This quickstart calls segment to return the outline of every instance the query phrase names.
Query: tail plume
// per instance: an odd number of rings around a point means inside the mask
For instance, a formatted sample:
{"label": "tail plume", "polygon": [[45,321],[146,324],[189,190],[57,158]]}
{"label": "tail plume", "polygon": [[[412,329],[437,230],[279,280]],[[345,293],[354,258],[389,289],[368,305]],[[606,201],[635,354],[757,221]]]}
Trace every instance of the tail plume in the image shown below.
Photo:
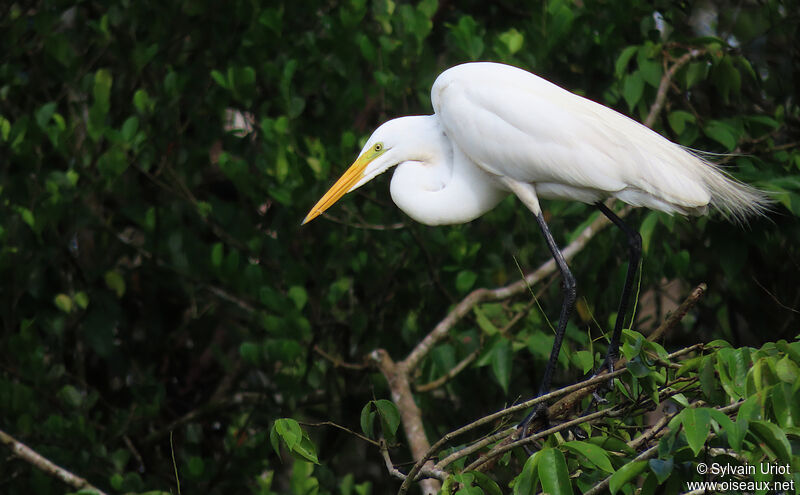
{"label": "tail plume", "polygon": [[773,201],[766,192],[739,181],[732,177],[719,166],[712,163],[698,153],[692,152],[704,162],[702,178],[711,195],[710,205],[728,219],[740,224],[746,223],[748,219],[759,216],[763,216],[768,212]]}

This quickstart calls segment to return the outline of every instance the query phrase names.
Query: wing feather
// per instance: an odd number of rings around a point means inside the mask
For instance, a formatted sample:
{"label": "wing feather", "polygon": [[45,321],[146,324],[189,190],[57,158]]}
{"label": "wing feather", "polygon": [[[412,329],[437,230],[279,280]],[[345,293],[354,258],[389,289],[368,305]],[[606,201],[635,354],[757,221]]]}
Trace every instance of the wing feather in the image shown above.
{"label": "wing feather", "polygon": [[524,182],[557,184],[594,191],[603,195],[644,198],[649,195],[657,197],[661,207],[641,201],[642,205],[664,209],[664,201],[675,204],[679,209],[703,207],[711,199],[699,174],[697,157],[646,127],[606,107],[571,93],[539,77],[514,67],[491,63],[470,63],[444,71],[435,82],[432,91],[433,107],[448,136],[474,161],[488,172]]}

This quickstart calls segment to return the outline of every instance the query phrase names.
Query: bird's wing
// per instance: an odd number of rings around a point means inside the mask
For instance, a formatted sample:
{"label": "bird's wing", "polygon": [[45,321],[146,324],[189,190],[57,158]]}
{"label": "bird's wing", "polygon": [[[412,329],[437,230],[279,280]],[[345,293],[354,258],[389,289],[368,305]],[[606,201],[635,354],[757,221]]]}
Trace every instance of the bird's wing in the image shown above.
{"label": "bird's wing", "polygon": [[490,63],[473,63],[454,67],[441,74],[432,88],[432,105],[447,134],[467,155],[488,172],[523,182],[559,184],[611,194],[631,188],[685,206],[708,203],[708,194],[696,179],[684,155],[692,156],[678,146],[640,124],[606,107],[571,93],[528,72],[509,66]]}

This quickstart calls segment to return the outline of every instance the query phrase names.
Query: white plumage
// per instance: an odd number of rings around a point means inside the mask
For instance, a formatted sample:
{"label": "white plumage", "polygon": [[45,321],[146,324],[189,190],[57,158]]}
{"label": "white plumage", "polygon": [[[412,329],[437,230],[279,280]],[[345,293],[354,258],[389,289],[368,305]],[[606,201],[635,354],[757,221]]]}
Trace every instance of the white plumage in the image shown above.
{"label": "white plumage", "polygon": [[503,64],[480,62],[463,64],[447,70],[436,79],[431,94],[435,115],[396,118],[380,126],[368,140],[357,161],[311,211],[305,221],[311,220],[347,192],[354,190],[394,165],[399,165],[391,183],[392,200],[406,213],[419,222],[432,225],[469,222],[495,206],[508,192],[514,192],[536,214],[540,213],[539,198],[570,199],[592,204],[612,196],[634,206],[642,206],[671,213],[704,214],[709,205],[738,220],[762,212],[767,201],[764,194],[727,176],[718,167],[633,120],[609,108],[569,92],[527,71]]}

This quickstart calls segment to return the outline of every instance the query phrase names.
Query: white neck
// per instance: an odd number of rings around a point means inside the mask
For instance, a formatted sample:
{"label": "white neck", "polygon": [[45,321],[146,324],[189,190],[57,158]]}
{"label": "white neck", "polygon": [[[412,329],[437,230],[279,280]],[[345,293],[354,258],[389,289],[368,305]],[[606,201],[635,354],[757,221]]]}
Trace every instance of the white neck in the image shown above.
{"label": "white neck", "polygon": [[481,169],[464,154],[443,132],[436,115],[421,117],[412,117],[420,124],[424,123],[427,131],[416,136],[425,136],[417,140],[413,149],[408,149],[408,158],[398,165],[391,181],[390,191],[394,203],[416,221],[429,225],[440,225],[466,223],[482,215],[496,206],[508,193],[495,177]]}

